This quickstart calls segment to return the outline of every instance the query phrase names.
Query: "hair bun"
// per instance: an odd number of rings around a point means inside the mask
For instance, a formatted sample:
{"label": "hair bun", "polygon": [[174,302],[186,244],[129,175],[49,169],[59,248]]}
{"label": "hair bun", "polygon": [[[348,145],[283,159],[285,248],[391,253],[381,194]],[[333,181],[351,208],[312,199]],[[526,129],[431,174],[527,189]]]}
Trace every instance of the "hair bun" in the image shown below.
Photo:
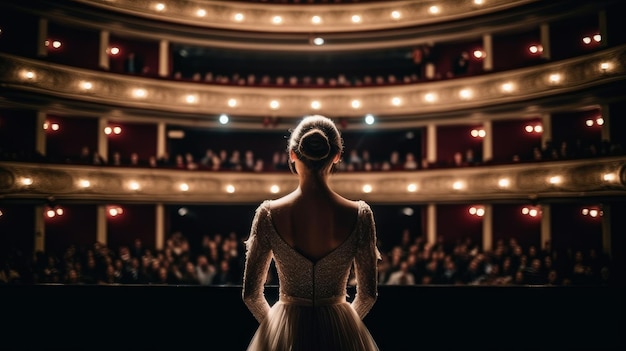
{"label": "hair bun", "polygon": [[331,149],[329,141],[327,137],[318,129],[314,129],[305,133],[302,137],[299,144],[298,149],[299,152],[302,156],[314,161],[321,160],[325,158],[329,155]]}

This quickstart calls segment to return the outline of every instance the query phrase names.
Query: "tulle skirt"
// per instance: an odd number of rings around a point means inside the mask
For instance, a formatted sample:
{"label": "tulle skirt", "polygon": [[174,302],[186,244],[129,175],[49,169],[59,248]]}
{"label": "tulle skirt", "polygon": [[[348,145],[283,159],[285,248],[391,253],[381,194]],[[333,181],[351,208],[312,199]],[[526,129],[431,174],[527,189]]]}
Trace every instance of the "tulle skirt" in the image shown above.
{"label": "tulle skirt", "polygon": [[274,304],[270,310],[269,314],[258,327],[248,347],[247,351],[379,351],[377,346],[369,331],[356,312],[344,298],[318,301],[314,307],[309,300],[290,297],[281,297],[280,301]]}

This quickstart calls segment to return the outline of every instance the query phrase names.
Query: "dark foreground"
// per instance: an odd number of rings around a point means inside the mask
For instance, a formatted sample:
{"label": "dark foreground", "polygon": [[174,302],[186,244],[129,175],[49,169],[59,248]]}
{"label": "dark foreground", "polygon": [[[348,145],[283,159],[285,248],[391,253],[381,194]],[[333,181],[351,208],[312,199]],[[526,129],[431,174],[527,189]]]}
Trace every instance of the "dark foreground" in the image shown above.
{"label": "dark foreground", "polygon": [[[408,287],[380,286],[378,303],[364,320],[382,351],[425,350],[623,350],[625,334],[623,296],[625,292],[622,287],[491,287],[469,286],[414,286]],[[160,350],[214,350],[235,351],[244,350],[257,324],[241,300],[241,287],[151,286],[81,286],[40,285],[36,286],[0,286],[1,309],[0,350],[107,349]],[[276,287],[269,287],[266,294],[271,301],[276,298]]]}

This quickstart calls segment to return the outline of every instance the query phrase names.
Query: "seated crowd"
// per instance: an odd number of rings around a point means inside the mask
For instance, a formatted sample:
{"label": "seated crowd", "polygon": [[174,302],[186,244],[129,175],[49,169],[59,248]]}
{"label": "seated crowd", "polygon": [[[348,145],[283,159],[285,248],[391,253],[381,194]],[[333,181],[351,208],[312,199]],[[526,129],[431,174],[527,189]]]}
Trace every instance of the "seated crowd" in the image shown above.
{"label": "seated crowd", "polygon": [[[142,159],[134,152],[125,157],[119,152],[113,152],[109,160],[107,160],[94,151],[85,146],[78,155],[61,158],[51,158],[32,152],[13,152],[0,148],[0,161],[7,161],[78,164],[87,165],[139,167],[192,170],[267,172],[289,172],[287,153],[283,151],[275,151],[269,161],[257,156],[253,150],[221,150],[206,149],[202,155],[191,152],[177,153],[173,157],[166,153],[159,156],[151,156],[147,159]],[[572,146],[566,142],[561,142],[557,148],[550,140],[541,147],[535,146],[525,154],[515,154],[507,161],[483,161],[480,153],[470,148],[455,152],[450,159],[430,163],[424,158],[410,151],[402,153],[397,150],[392,150],[387,157],[371,157],[368,148],[358,150],[347,148],[342,159],[338,166],[338,171],[394,171],[460,167],[528,162],[537,162],[582,159],[626,155],[621,145],[604,140],[598,144],[577,142]]]}
{"label": "seated crowd", "polygon": [[[4,255],[0,272],[0,283],[13,285],[30,284],[161,284],[214,286],[219,285],[238,285],[242,283],[245,253],[244,239],[235,233],[204,235],[199,244],[195,245],[180,232],[174,232],[168,237],[164,248],[159,250],[145,246],[138,238],[128,245],[122,245],[114,249],[98,242],[86,247],[71,245],[62,253],[38,252],[33,257],[27,253],[13,250]],[[402,234],[400,241],[387,245],[379,244],[382,256],[379,266],[379,285],[526,285],[563,286],[568,285],[603,286],[615,284],[611,275],[613,269],[611,258],[595,249],[575,250],[554,250],[548,242],[542,249],[534,246],[522,247],[515,238],[496,241],[493,250],[485,251],[477,244],[468,239],[448,244],[440,236],[434,244],[427,243],[423,236],[414,236],[407,228]],[[266,284],[277,285],[277,276],[275,268],[272,264]],[[354,273],[348,284],[354,285]]]}

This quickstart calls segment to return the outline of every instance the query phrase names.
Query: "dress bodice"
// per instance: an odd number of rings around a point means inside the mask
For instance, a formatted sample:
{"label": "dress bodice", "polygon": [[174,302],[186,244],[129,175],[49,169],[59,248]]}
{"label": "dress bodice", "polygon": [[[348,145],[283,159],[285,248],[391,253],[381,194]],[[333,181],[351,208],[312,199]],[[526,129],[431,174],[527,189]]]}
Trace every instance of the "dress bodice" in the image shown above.
{"label": "dress bodice", "polygon": [[263,287],[271,259],[274,258],[279,280],[279,295],[310,300],[314,306],[316,301],[345,296],[348,280],[353,263],[357,280],[357,294],[352,304],[361,318],[370,310],[377,296],[377,280],[376,265],[380,255],[377,249],[375,227],[372,211],[365,201],[358,201],[358,210],[357,223],[348,237],[336,248],[318,260],[312,261],[291,247],[276,231],[272,218],[268,199],[257,208],[252,226],[250,236],[246,242],[246,266],[244,272],[244,300],[257,319],[261,321],[270,307],[263,295]]}

